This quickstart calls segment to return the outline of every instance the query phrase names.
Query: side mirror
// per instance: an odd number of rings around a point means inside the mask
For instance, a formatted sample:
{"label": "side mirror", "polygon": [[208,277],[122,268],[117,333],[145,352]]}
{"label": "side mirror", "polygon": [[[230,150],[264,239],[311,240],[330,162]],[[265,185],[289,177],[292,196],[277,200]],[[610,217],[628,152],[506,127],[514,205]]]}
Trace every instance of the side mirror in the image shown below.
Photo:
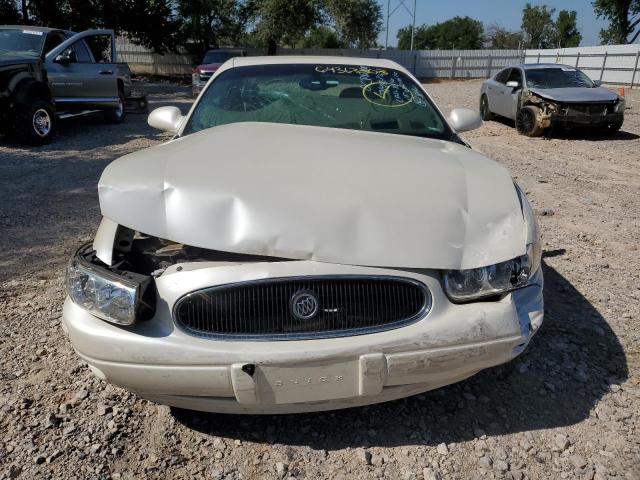
{"label": "side mirror", "polygon": [[465,108],[458,108],[451,111],[448,120],[451,126],[458,132],[463,132],[473,130],[478,128],[483,124],[480,114],[476,111]]}
{"label": "side mirror", "polygon": [[148,117],[148,124],[152,127],[164,131],[173,133],[177,133],[184,118],[178,108],[174,106],[165,106],[153,110]]}
{"label": "side mirror", "polygon": [[506,84],[507,87],[515,89],[520,87],[520,86],[519,82],[515,81],[508,81]]}
{"label": "side mirror", "polygon": [[602,81],[598,80],[593,80],[593,83],[595,87],[601,87],[602,85]]}

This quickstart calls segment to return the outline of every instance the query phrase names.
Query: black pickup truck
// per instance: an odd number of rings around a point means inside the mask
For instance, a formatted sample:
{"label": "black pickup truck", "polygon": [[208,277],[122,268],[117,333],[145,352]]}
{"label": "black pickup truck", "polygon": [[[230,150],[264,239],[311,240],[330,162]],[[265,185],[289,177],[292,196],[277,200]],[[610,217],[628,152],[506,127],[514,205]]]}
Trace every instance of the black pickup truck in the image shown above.
{"label": "black pickup truck", "polygon": [[131,94],[131,74],[127,63],[118,63],[116,59],[115,38],[113,30],[91,30],[79,33],[50,28],[27,26],[0,26],[0,133],[8,134],[23,142],[38,145],[48,143],[55,133],[57,120],[64,117],[101,110],[108,121],[118,123],[123,121],[125,116],[125,101]]}

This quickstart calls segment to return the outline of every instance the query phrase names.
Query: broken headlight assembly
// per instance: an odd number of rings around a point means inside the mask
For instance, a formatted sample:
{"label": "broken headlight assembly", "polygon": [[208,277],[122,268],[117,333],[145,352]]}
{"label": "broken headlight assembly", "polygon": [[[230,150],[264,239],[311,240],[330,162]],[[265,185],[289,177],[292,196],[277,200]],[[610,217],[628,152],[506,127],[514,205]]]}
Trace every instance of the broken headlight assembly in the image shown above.
{"label": "broken headlight assembly", "polygon": [[480,268],[464,270],[450,270],[444,271],[443,278],[445,290],[450,299],[456,302],[470,301],[486,297],[498,296],[528,285],[540,266],[540,250],[533,244],[528,246],[526,254],[511,260]]}
{"label": "broken headlight assembly", "polygon": [[79,250],[68,265],[66,277],[67,292],[73,302],[93,315],[103,320],[119,325],[128,326],[134,324],[137,320],[151,318],[155,299],[155,290],[151,284],[151,277],[133,272],[107,268],[99,264],[90,246],[86,245]]}
{"label": "broken headlight assembly", "polygon": [[528,285],[541,267],[541,244],[539,227],[532,208],[522,189],[515,183],[516,191],[520,201],[524,218],[528,229],[526,254],[516,258],[496,264],[474,269],[462,270],[447,270],[443,272],[443,281],[446,293],[453,302],[465,302],[490,297],[496,297]]}

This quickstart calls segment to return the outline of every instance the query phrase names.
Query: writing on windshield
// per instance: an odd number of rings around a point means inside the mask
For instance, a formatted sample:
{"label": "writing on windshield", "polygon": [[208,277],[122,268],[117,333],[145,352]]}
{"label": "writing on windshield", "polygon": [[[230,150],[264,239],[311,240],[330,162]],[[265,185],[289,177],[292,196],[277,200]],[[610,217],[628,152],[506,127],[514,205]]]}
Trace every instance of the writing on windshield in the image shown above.
{"label": "writing on windshield", "polygon": [[222,73],[207,89],[198,103],[184,132],[186,134],[225,124],[240,122],[268,122],[370,131],[427,137],[449,139],[452,134],[439,113],[417,83],[403,72],[363,65],[299,64],[260,65],[232,68]]}

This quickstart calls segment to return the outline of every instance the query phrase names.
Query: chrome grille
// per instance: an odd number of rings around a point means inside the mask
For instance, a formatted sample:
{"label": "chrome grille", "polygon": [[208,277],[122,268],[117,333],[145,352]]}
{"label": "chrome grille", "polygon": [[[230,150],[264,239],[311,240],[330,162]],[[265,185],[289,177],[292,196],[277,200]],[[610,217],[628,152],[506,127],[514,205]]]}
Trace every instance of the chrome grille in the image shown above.
{"label": "chrome grille", "polygon": [[[331,277],[304,277],[272,279],[213,287],[191,293],[179,299],[174,308],[174,319],[178,326],[194,335],[221,339],[266,340],[310,339],[364,334],[397,328],[414,322],[426,315],[431,305],[431,295],[424,284],[408,278],[379,276],[335,276]],[[302,296],[304,300],[316,301],[315,310],[308,308],[305,312],[311,314],[308,318],[294,305]]]}
{"label": "chrome grille", "polygon": [[203,72],[199,74],[199,79],[201,83],[205,83],[210,79],[213,74],[214,73],[208,72]]}

